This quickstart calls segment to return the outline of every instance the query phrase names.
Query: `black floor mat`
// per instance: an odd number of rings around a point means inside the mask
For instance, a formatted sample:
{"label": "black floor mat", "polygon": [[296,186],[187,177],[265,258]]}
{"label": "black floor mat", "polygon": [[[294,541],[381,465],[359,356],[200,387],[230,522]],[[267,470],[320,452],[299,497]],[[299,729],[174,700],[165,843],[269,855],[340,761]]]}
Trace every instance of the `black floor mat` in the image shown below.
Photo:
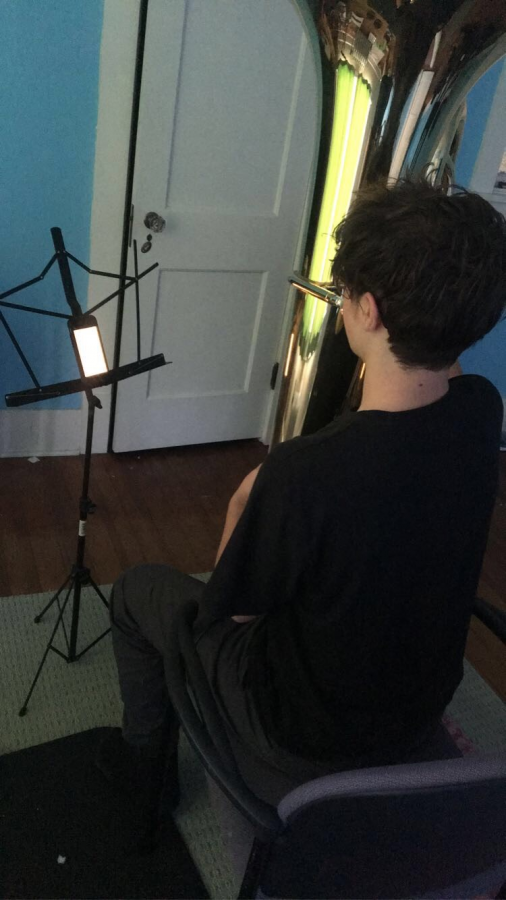
{"label": "black floor mat", "polygon": [[39,900],[43,898],[70,898],[74,900],[104,898],[131,900],[135,898],[208,898],[197,870],[175,826],[170,821],[162,844],[150,855],[142,857],[124,853],[135,837],[136,812],[135,801],[122,796],[112,789],[92,763],[104,729],[97,728],[0,757],[0,897]]}

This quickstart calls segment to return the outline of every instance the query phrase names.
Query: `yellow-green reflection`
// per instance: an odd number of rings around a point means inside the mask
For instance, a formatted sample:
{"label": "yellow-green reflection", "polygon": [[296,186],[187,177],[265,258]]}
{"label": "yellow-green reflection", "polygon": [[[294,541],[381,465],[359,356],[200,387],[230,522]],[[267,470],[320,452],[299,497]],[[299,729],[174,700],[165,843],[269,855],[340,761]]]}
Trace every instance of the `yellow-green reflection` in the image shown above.
{"label": "yellow-green reflection", "polygon": [[[331,278],[331,266],[334,253],[333,232],[348,210],[360,160],[371,99],[370,86],[346,63],[340,63],[336,70],[336,77],[333,123],[327,172],[311,265],[308,277],[316,282],[329,282]],[[300,337],[300,351],[302,358],[308,359],[314,351],[327,307],[326,303],[308,295],[305,302]]]}

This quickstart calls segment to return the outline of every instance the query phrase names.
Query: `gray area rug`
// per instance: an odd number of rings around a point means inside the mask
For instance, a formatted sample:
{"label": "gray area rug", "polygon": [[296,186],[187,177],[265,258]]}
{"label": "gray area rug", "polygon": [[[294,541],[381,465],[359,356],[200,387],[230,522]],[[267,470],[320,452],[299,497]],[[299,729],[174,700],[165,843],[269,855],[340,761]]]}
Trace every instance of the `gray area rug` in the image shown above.
{"label": "gray area rug", "polygon": [[[50,653],[30,703],[27,715],[21,719],[18,714],[35,674],[58,613],[53,606],[39,625],[32,624],[34,617],[52,597],[50,593],[0,598],[0,755],[98,726],[121,724],[121,707],[116,672],[110,637],[106,637],[77,663],[68,665],[54,653]],[[187,743],[183,741],[181,760],[182,800],[176,815],[177,825],[213,898],[234,897],[235,881],[220,832],[219,823],[209,800],[203,772]],[[467,662],[464,679],[447,711],[481,752],[490,752],[506,748],[506,706]],[[107,612],[93,592],[83,590],[79,647],[85,647],[107,627]],[[61,633],[55,644],[65,650]]]}

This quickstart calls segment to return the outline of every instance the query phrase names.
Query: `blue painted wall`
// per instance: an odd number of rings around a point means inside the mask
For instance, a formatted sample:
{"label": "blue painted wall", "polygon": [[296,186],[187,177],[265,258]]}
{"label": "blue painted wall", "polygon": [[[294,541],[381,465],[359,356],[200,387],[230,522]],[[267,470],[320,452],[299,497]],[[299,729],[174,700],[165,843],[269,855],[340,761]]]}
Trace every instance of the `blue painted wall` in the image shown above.
{"label": "blue painted wall", "polygon": [[[88,259],[98,98],[99,58],[104,0],[0,0],[0,69],[1,73],[0,122],[2,137],[0,172],[0,292],[39,273],[54,252],[49,228],[53,226],[61,227],[68,250],[87,263]],[[3,309],[41,384],[77,377],[78,373],[65,321]],[[5,408],[4,393],[31,386],[31,382],[4,330],[0,325],[0,408]],[[30,305],[68,312],[55,266],[45,280],[10,299]],[[77,408],[82,404],[79,394],[27,408]],[[78,300],[85,306],[88,276],[72,264]]]}
{"label": "blue painted wall", "polygon": [[464,133],[456,164],[456,183],[465,186],[469,185],[477,158],[499,80],[504,64],[502,60],[493,65],[479,80],[469,93],[466,100],[467,104],[467,115]]}
{"label": "blue painted wall", "polygon": [[[488,70],[470,92],[467,99],[468,111],[465,129],[456,167],[456,182],[466,187],[470,182],[492,106],[497,85],[505,63],[503,59]],[[502,396],[506,398],[506,321],[503,321],[481,341],[468,350],[462,357],[461,362],[464,372],[481,374],[490,379],[499,390]],[[499,152],[504,148],[499,148]]]}

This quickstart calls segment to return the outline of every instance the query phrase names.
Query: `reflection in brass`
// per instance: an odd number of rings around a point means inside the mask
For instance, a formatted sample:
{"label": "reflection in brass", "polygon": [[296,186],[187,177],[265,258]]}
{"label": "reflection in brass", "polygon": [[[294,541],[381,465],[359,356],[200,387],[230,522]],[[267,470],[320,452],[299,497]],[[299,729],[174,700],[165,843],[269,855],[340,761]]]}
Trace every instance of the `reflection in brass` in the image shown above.
{"label": "reflection in brass", "polygon": [[[323,283],[330,280],[332,243],[322,244],[323,228],[329,236],[345,213],[355,191],[365,183],[422,174],[436,184],[450,185],[454,179],[455,165],[466,118],[466,95],[485,71],[506,53],[506,0],[352,0],[292,0],[301,12],[310,40],[318,36],[322,82],[322,128],[319,159],[302,276]],[[291,350],[280,369],[284,372],[276,417],[273,444],[323,427],[345,408],[359,404],[362,366],[350,349],[338,312],[322,302],[296,291],[291,334],[286,348]]]}

